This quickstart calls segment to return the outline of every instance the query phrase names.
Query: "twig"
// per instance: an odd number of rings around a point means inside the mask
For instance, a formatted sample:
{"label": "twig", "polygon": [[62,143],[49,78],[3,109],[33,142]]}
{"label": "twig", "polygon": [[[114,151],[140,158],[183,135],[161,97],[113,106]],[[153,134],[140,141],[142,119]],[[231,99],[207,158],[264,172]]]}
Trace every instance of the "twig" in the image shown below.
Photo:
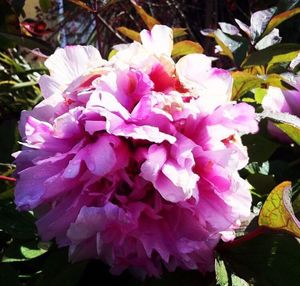
{"label": "twig", "polygon": [[16,179],[11,177],[4,176],[0,175],[0,180],[2,180],[14,182],[16,181]]}

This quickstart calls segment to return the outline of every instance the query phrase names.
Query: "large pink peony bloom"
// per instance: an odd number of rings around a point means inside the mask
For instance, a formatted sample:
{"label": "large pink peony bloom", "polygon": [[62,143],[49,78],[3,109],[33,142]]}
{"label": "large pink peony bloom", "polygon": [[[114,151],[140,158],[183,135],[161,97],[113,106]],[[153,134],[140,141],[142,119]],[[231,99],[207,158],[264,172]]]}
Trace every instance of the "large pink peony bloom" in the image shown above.
{"label": "large pink peony bloom", "polygon": [[246,165],[248,159],[247,152],[240,140],[240,135],[257,131],[254,109],[245,103],[237,104],[229,101],[233,79],[227,71],[211,67],[211,58],[196,53],[183,57],[175,64],[171,57],[173,41],[171,29],[164,26],[156,26],[150,31],[141,32],[142,43],[117,46],[118,53],[108,61],[103,60],[96,49],[90,47],[72,46],[57,50],[46,62],[52,76],[42,76],[40,83],[45,99],[31,111],[23,112],[20,124],[20,132],[23,138],[23,148],[16,158],[18,178],[15,194],[15,201],[19,210],[36,210],[38,217],[37,227],[43,240],[56,239],[59,246],[69,246],[70,260],[76,261],[88,258],[99,258],[111,266],[111,271],[117,274],[128,268],[141,270],[147,275],[159,276],[164,267],[171,271],[178,267],[203,271],[212,271],[214,264],[214,248],[221,238],[228,240],[234,237],[234,230],[250,212],[251,198],[247,184],[237,172]]}

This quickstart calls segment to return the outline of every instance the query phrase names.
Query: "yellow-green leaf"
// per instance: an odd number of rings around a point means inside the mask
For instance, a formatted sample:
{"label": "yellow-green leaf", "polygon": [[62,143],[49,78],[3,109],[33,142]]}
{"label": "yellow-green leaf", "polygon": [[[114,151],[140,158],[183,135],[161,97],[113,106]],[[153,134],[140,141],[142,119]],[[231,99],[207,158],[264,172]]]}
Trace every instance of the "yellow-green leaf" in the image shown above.
{"label": "yellow-green leaf", "polygon": [[294,115],[287,113],[268,111],[266,110],[261,113],[258,115],[262,118],[266,118],[271,119],[274,123],[275,127],[276,126],[289,136],[294,142],[300,146],[300,118]]}
{"label": "yellow-green leaf", "polygon": [[299,145],[300,145],[300,128],[292,125],[291,124],[283,123],[276,123],[275,126],[282,130],[282,131],[290,137],[293,141]]}
{"label": "yellow-green leaf", "polygon": [[262,208],[260,212],[259,217],[258,224],[261,226],[265,226],[273,229],[282,230],[289,232],[298,237],[300,237],[300,223],[296,217],[293,210],[291,202],[291,196],[292,190],[290,181],[285,181],[274,188],[269,195]]}
{"label": "yellow-green leaf", "polygon": [[269,33],[276,27],[283,22],[292,17],[300,13],[300,8],[294,8],[296,9],[289,10],[279,14],[273,17],[268,24],[263,34],[263,36],[267,35]]}
{"label": "yellow-green leaf", "polygon": [[178,37],[181,37],[187,35],[186,28],[172,28],[173,32],[173,37],[174,39]]}
{"label": "yellow-green leaf", "polygon": [[148,28],[148,29],[152,29],[153,26],[157,24],[160,24],[158,20],[157,20],[146,12],[144,9],[133,0],[131,0],[131,2],[133,5],[136,11],[142,19]]}
{"label": "yellow-green leaf", "polygon": [[260,87],[264,80],[260,78],[256,75],[251,74],[247,72],[236,71],[238,72],[232,72],[232,76],[234,80],[233,85],[232,100],[236,100],[249,91],[253,90],[252,89]]}
{"label": "yellow-green leaf", "polygon": [[172,52],[172,56],[175,57],[183,56],[188,54],[197,53],[203,53],[204,49],[203,48],[199,43],[187,40],[183,41],[181,41],[174,44]]}
{"label": "yellow-green leaf", "polygon": [[299,53],[300,49],[300,45],[299,44],[289,43],[283,43],[281,44],[276,44],[261,50],[250,53],[248,57],[246,58],[242,64],[243,69],[244,68],[256,66],[262,66],[267,65],[271,62],[275,63],[278,59],[279,56],[282,59],[291,57],[290,53],[295,52],[295,53]]}
{"label": "yellow-green leaf", "polygon": [[140,42],[141,41],[140,38],[140,34],[136,31],[123,26],[116,28],[116,30],[125,36],[134,41]]}
{"label": "yellow-green leaf", "polygon": [[270,74],[269,76],[268,74],[265,80],[265,81],[267,85],[267,86],[271,86],[278,87],[284,90],[286,89],[285,84],[284,86],[284,81],[282,77],[283,76],[281,76],[277,74]]}
{"label": "yellow-green leaf", "polygon": [[46,13],[51,8],[52,4],[50,0],[39,0],[39,4],[42,11]]}
{"label": "yellow-green leaf", "polygon": [[267,93],[267,89],[263,88],[257,88],[254,90],[254,94],[255,102],[259,104],[263,104],[262,103],[264,97]]}
{"label": "yellow-green leaf", "polygon": [[117,54],[117,50],[113,49],[112,49],[109,54],[108,56],[108,60],[110,60],[113,56]]}
{"label": "yellow-green leaf", "polygon": [[275,55],[268,64],[269,67],[274,64],[279,63],[289,62],[291,61],[298,55],[299,51],[300,50],[295,50],[297,51],[294,51],[284,54]]}

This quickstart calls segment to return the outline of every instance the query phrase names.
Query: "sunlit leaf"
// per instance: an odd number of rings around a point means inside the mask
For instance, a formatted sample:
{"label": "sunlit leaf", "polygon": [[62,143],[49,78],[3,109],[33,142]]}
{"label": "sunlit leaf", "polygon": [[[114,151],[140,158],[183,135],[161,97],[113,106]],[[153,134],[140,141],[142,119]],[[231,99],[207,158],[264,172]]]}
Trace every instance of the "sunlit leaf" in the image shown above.
{"label": "sunlit leaf", "polygon": [[47,249],[39,248],[41,249],[31,249],[24,246],[21,246],[21,252],[24,256],[24,257],[28,259],[32,259],[37,257],[45,253],[46,251],[47,253]]}
{"label": "sunlit leaf", "polygon": [[186,31],[186,28],[172,28],[173,32],[173,36],[174,40],[175,38],[184,36],[188,34]]}
{"label": "sunlit leaf", "polygon": [[2,262],[5,263],[18,262],[27,261],[27,260],[36,258],[44,254],[48,251],[48,248],[47,247],[34,249],[23,246],[16,245],[18,248],[18,255],[16,255],[13,257],[7,257],[7,253],[5,253],[3,259],[2,257]]}
{"label": "sunlit leaf", "polygon": [[281,44],[277,44],[269,47],[265,49],[254,52],[249,55],[242,64],[242,67],[246,68],[247,67],[258,65],[266,65],[270,63],[273,59],[274,57],[279,56],[283,58],[284,57],[292,52],[299,52],[300,50],[300,45],[298,44],[287,43],[283,43]]}
{"label": "sunlit leaf", "polygon": [[274,64],[279,63],[290,62],[296,58],[299,53],[299,51],[297,50],[295,51],[294,51],[284,54],[275,55],[268,64],[268,66],[270,66]]}
{"label": "sunlit leaf", "polygon": [[291,202],[291,197],[292,193],[291,182],[285,181],[274,188],[269,195],[262,208],[260,212],[258,222],[260,226],[266,226],[270,228],[287,231],[293,234],[298,237],[300,237],[300,223],[297,219],[294,213]]}
{"label": "sunlit leaf", "polygon": [[299,145],[300,145],[300,118],[294,115],[288,113],[276,112],[268,111],[266,110],[258,115],[262,118],[267,118],[272,120],[276,126],[289,136],[293,141]]}
{"label": "sunlit leaf", "polygon": [[294,9],[286,11],[277,15],[276,15],[271,19],[266,28],[263,35],[265,35],[272,31],[273,29],[283,22],[296,15],[300,13],[300,8],[294,8]]}
{"label": "sunlit leaf", "polygon": [[217,43],[221,48],[222,49],[222,53],[227,56],[231,59],[239,66],[245,58],[248,50],[248,41],[244,38],[240,36],[234,35],[229,35],[224,33],[219,29],[213,33],[213,37],[214,37]]}
{"label": "sunlit leaf", "polygon": [[[270,20],[275,12],[276,8],[273,7],[268,9],[258,11],[252,14],[250,21],[250,31],[251,39],[254,41],[256,41],[262,34],[265,30]],[[270,32],[272,30],[271,28]]]}
{"label": "sunlit leaf", "polygon": [[271,86],[278,87],[284,90],[287,89],[286,86],[287,85],[284,81],[281,75],[277,74],[273,73],[275,74],[272,74],[266,75],[265,82],[268,85],[266,86]]}
{"label": "sunlit leaf", "polygon": [[89,6],[84,2],[79,0],[66,0],[73,3],[83,9],[92,13],[96,12]]}
{"label": "sunlit leaf", "polygon": [[215,267],[216,277],[216,281],[218,286],[227,286],[231,285],[238,286],[248,286],[249,284],[244,280],[235,275],[234,274],[227,271],[224,261],[219,258],[218,257],[215,261]]}
{"label": "sunlit leaf", "polygon": [[108,56],[108,60],[110,60],[113,56],[117,54],[118,51],[114,49],[112,49],[109,54]]}
{"label": "sunlit leaf", "polygon": [[232,95],[232,99],[235,100],[239,98],[246,93],[256,88],[260,87],[264,80],[260,78],[256,75],[254,75],[244,71],[236,71],[238,72],[233,72],[232,75],[234,80],[233,85]]}
{"label": "sunlit leaf", "polygon": [[239,29],[235,26],[231,24],[224,22],[220,22],[218,23],[220,27],[223,32],[228,34],[231,35],[235,35],[239,34]]}
{"label": "sunlit leaf", "polygon": [[187,40],[183,41],[181,41],[174,44],[172,52],[172,56],[175,57],[183,56],[188,54],[195,53],[203,53],[204,49],[203,48],[199,43]]}
{"label": "sunlit leaf", "polygon": [[120,27],[116,28],[116,30],[130,39],[134,41],[140,42],[141,41],[140,39],[140,35],[137,31],[121,26],[123,27]]}
{"label": "sunlit leaf", "polygon": [[[232,73],[233,78],[234,80],[232,94],[232,99],[235,99],[234,100],[239,98],[248,92],[261,87],[263,85],[267,86],[265,87],[271,86],[278,87],[282,89],[286,89],[286,84],[281,76],[277,74],[263,75],[258,75],[250,73],[246,71],[237,71]],[[260,101],[255,100],[259,103],[261,103],[261,99]]]}
{"label": "sunlit leaf", "polygon": [[39,0],[39,4],[42,11],[46,13],[50,9],[52,5],[50,0]]}
{"label": "sunlit leaf", "polygon": [[225,35],[222,31],[218,29],[214,34],[214,37],[217,43],[222,49],[223,53],[231,59],[233,60],[233,55],[231,50],[228,46],[233,47],[231,46],[236,44],[232,41],[231,41],[229,37]]}
{"label": "sunlit leaf", "polygon": [[254,96],[256,103],[261,104],[265,95],[267,94],[267,89],[263,88],[256,88],[254,91]]}
{"label": "sunlit leaf", "polygon": [[300,128],[290,124],[284,123],[275,123],[275,126],[282,130],[282,131],[290,137],[293,141],[299,145],[300,145]]}
{"label": "sunlit leaf", "polygon": [[273,29],[272,31],[260,40],[259,40],[255,46],[255,47],[257,50],[261,50],[278,43],[280,43],[280,42],[282,39],[279,34],[279,30],[277,29]]}
{"label": "sunlit leaf", "polygon": [[153,26],[157,24],[160,24],[158,20],[157,20],[146,12],[144,9],[133,0],[131,0],[131,2],[136,10],[136,11],[142,19],[147,27],[149,28],[147,29],[152,29]]}

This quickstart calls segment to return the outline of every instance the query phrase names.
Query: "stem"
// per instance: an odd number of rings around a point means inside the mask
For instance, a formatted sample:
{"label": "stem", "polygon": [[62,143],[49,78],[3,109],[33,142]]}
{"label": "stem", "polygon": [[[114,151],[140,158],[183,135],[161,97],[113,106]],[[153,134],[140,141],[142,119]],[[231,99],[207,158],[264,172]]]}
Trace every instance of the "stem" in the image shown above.
{"label": "stem", "polygon": [[260,226],[255,229],[255,230],[250,232],[245,235],[234,240],[220,245],[218,248],[219,251],[222,251],[231,249],[233,247],[240,245],[257,237],[269,231],[268,228],[267,228],[263,226]]}
{"label": "stem", "polygon": [[96,38],[99,52],[101,53],[101,45],[102,47],[100,32],[101,24],[100,20],[98,16],[99,10],[98,0],[94,0],[94,12],[95,10],[94,14],[96,26]]}
{"label": "stem", "polygon": [[4,176],[0,175],[0,180],[4,180],[14,182],[16,181],[16,179],[11,177]]}

